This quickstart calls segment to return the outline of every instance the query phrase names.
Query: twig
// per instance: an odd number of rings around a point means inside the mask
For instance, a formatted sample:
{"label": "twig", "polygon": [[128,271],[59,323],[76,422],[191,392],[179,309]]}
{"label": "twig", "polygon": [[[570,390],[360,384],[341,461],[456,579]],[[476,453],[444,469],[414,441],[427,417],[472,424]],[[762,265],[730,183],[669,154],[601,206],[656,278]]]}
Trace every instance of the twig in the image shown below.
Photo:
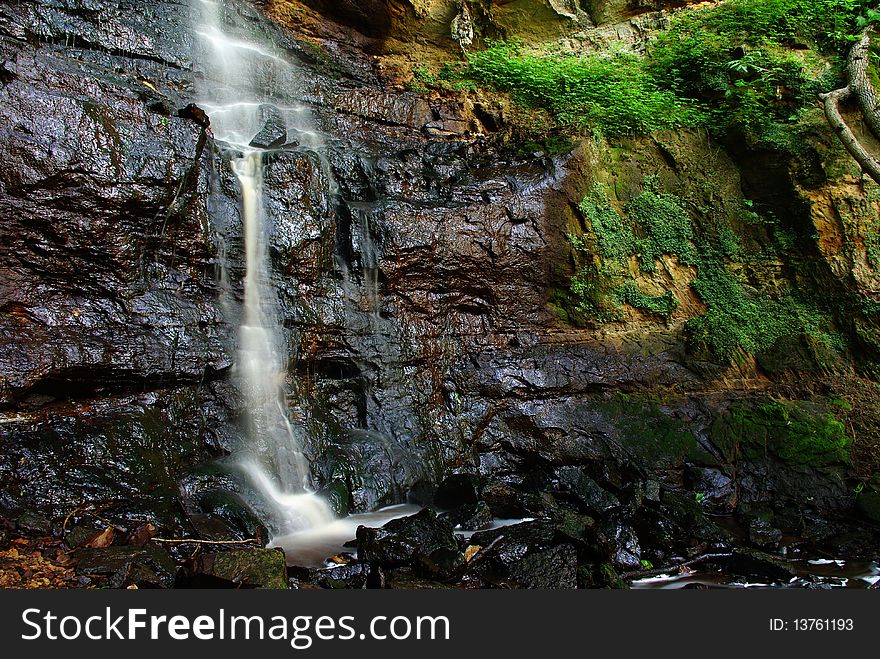
{"label": "twig", "polygon": [[257,544],[261,541],[255,538],[244,540],[231,540],[217,541],[194,539],[174,539],[152,538],[152,541],[161,543],[172,544],[186,544],[209,545],[229,545],[252,544]]}
{"label": "twig", "polygon": [[734,555],[731,553],[716,553],[714,554],[706,554],[677,565],[667,567],[641,571],[628,572],[621,575],[624,580],[632,580],[640,578],[645,578],[675,572],[708,559],[717,558],[729,558]]}

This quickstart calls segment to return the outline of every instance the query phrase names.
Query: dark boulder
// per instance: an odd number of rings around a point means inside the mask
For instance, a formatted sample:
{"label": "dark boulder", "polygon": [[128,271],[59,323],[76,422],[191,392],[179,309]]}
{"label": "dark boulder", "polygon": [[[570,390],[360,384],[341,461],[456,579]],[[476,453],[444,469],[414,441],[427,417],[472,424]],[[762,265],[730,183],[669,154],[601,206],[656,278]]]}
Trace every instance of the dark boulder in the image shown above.
{"label": "dark boulder", "polygon": [[595,515],[602,515],[619,506],[620,502],[617,496],[607,491],[580,469],[573,467],[564,467],[556,471],[560,487],[563,492],[567,492],[571,499],[585,512]]}
{"label": "dark boulder", "polygon": [[783,537],[783,532],[776,528],[767,520],[763,518],[755,518],[749,522],[748,532],[749,540],[754,544],[763,548],[774,549],[778,547]]}
{"label": "dark boulder", "polygon": [[251,147],[263,149],[271,149],[279,147],[286,143],[288,137],[287,126],[284,118],[275,106],[263,104],[260,108],[262,127],[250,142]]}
{"label": "dark boulder", "polygon": [[210,518],[221,521],[226,530],[225,537],[218,537],[216,533],[212,533],[208,539],[225,540],[243,540],[256,539],[265,545],[268,541],[269,535],[267,528],[238,494],[223,489],[213,489],[199,493],[198,503],[203,513]]}
{"label": "dark boulder", "polygon": [[465,505],[472,505],[477,503],[479,499],[479,487],[478,476],[471,474],[455,474],[448,477],[441,482],[434,496],[434,503],[436,507],[446,510],[453,510]]}
{"label": "dark boulder", "polygon": [[325,569],[317,570],[311,576],[311,582],[325,589],[360,589],[376,587],[380,579],[379,574],[380,568],[372,564],[356,562]]}
{"label": "dark boulder", "polygon": [[476,533],[470,539],[472,553],[464,578],[465,583],[474,583],[488,587],[515,587],[553,589],[577,587],[578,555],[573,545],[565,542],[558,543],[560,537],[553,522],[546,520],[528,522]]}
{"label": "dark boulder", "polygon": [[482,498],[486,502],[495,518],[504,519],[517,519],[527,517],[537,517],[543,514],[547,507],[547,503],[538,492],[527,492],[506,483],[499,482],[488,485],[484,490]]}
{"label": "dark boulder", "polygon": [[415,515],[390,521],[380,529],[361,526],[357,529],[357,552],[359,560],[390,567],[410,566],[420,575],[438,578],[448,578],[462,565],[463,556],[449,520],[439,519],[431,509],[424,509]]}
{"label": "dark boulder", "polygon": [[140,588],[169,588],[174,587],[177,567],[170,555],[163,549],[155,544],[150,544],[143,547],[119,546],[92,549],[86,548],[76,550],[72,555],[76,562],[76,573],[81,576],[101,576],[108,577],[111,585],[116,588],[124,588],[130,586],[136,586]]}
{"label": "dark boulder", "polygon": [[481,501],[474,504],[467,504],[460,506],[453,511],[441,514],[440,518],[449,521],[456,529],[460,529],[466,531],[475,531],[487,529],[491,526],[493,519],[491,511],[487,504]]}
{"label": "dark boulder", "polygon": [[635,531],[625,519],[618,515],[614,516],[603,524],[600,530],[600,534],[606,550],[615,568],[623,571],[639,569],[641,563],[641,547]]}

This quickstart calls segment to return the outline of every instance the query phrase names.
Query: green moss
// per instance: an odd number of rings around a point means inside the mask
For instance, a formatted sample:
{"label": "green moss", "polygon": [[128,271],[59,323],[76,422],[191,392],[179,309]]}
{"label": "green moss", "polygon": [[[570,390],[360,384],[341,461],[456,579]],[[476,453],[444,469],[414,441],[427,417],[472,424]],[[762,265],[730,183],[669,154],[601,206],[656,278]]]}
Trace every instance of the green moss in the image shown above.
{"label": "green moss", "polygon": [[716,460],[700,446],[694,434],[685,422],[666,413],[662,408],[659,400],[641,396],[618,394],[609,400],[596,404],[599,410],[619,428],[621,445],[640,465],[654,469],[659,465],[679,466],[685,462],[690,462],[707,465],[716,464]]}
{"label": "green moss", "polygon": [[[596,183],[591,193],[584,198],[579,207],[598,245],[599,252],[603,260],[623,263],[629,255],[637,252],[639,244],[631,228],[610,203],[604,187]],[[583,244],[578,244],[570,238],[575,247],[583,249]]]}
{"label": "green moss", "polygon": [[737,446],[744,456],[752,461],[771,456],[790,464],[814,467],[849,464],[852,441],[847,435],[843,424],[832,413],[803,403],[774,401],[751,407],[734,407],[728,415],[719,417],[713,427],[713,440],[728,450],[731,460]]}
{"label": "green moss", "polygon": [[671,291],[667,291],[661,295],[655,296],[647,294],[640,290],[634,280],[626,283],[616,291],[615,295],[621,304],[625,303],[637,309],[643,310],[668,319],[679,306],[679,301]]}
{"label": "green moss", "polygon": [[708,308],[705,314],[689,321],[687,325],[688,338],[692,345],[707,347],[714,356],[729,360],[742,351],[754,353],[770,349],[782,337],[804,335],[823,336],[830,320],[811,305],[791,297],[770,297],[753,292],[747,292],[742,283],[727,269],[719,255],[704,254],[699,267],[698,275],[692,283],[694,289]]}
{"label": "green moss", "polygon": [[[640,273],[654,272],[658,258],[664,255],[675,255],[680,263],[696,267],[697,275],[690,285],[707,308],[706,313],[689,321],[685,333],[691,346],[706,350],[715,360],[730,361],[745,353],[761,353],[769,350],[783,338],[808,337],[832,350],[841,350],[846,346],[843,338],[830,330],[831,318],[811,302],[775,293],[767,295],[751,289],[731,271],[731,262],[741,254],[739,239],[728,224],[718,224],[714,237],[696,244],[695,232],[684,201],[676,196],[658,191],[654,179],[645,180],[644,189],[629,202],[621,213],[613,206],[603,186],[596,184],[580,205],[587,231],[584,236],[569,235],[569,241],[581,262],[571,281],[571,294],[577,301],[577,311],[599,323],[620,320],[619,308],[624,303],[668,319],[678,306],[678,300],[670,290],[654,297],[644,293],[633,279],[631,259],[637,257]],[[743,210],[762,223],[767,222],[745,206]],[[590,259],[593,245],[601,260]],[[780,231],[774,231],[779,243]]]}
{"label": "green moss", "polygon": [[632,200],[626,207],[627,214],[644,233],[644,238],[638,241],[637,250],[643,271],[650,272],[654,270],[657,259],[664,254],[675,254],[683,264],[690,265],[696,263],[696,251],[693,244],[694,234],[690,219],[680,200],[675,195],[658,193],[655,189],[655,182],[649,178],[645,183],[646,189]]}

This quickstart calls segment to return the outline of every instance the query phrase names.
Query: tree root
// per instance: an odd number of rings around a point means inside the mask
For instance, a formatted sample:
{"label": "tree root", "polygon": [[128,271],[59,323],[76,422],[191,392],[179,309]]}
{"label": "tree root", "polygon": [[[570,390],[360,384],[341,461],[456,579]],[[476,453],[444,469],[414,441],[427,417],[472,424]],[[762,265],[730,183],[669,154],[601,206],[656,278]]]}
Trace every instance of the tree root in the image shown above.
{"label": "tree root", "polygon": [[875,92],[868,76],[870,48],[870,38],[866,31],[851,48],[848,59],[848,83],[846,87],[819,96],[824,103],[826,119],[845,148],[866,174],[880,184],[880,161],[869,153],[843,119],[840,109],[841,104],[854,97],[857,101],[865,121],[870,131],[880,140],[880,105],[878,105]]}

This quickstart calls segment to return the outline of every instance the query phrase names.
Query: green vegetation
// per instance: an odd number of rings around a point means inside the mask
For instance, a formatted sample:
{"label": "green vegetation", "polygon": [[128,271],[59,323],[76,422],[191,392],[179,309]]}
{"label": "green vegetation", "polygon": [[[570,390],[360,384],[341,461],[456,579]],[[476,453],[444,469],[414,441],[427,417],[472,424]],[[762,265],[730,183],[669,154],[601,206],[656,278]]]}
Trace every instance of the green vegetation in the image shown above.
{"label": "green vegetation", "polygon": [[799,111],[813,102],[819,92],[835,88],[839,74],[838,59],[859,29],[859,16],[867,14],[869,1],[865,0],[731,0],[712,9],[681,13],[653,45],[646,63],[649,73],[682,98],[698,100],[706,105],[708,125],[715,133],[723,133],[733,128],[764,141],[777,142],[781,146],[791,146],[793,136],[786,126],[797,123]]}
{"label": "green vegetation", "polygon": [[822,337],[824,327],[829,322],[819,311],[791,297],[774,298],[747,291],[717,256],[707,254],[700,264],[698,275],[692,283],[694,289],[708,308],[706,313],[689,321],[687,327],[689,341],[694,345],[704,345],[717,357],[728,360],[735,357],[741,350],[751,354],[769,349],[782,337],[804,334]]}
{"label": "green vegetation", "polygon": [[518,42],[493,43],[488,49],[468,56],[468,68],[465,77],[513,94],[515,100],[530,107],[547,109],[561,125],[582,128],[595,128],[608,135],[618,135],[649,132],[660,129],[697,124],[702,117],[696,108],[678,98],[672,91],[662,89],[655,78],[646,71],[638,57],[625,54],[606,56],[582,56],[526,52]]}
{"label": "green vegetation", "polygon": [[773,401],[753,408],[742,407],[731,409],[729,417],[719,417],[714,427],[715,438],[728,443],[738,444],[747,458],[755,460],[770,453],[786,463],[815,467],[851,463],[850,453],[852,441],[846,434],[845,426],[831,412],[823,412],[805,404],[794,402],[777,402]]}
{"label": "green vegetation", "polygon": [[675,255],[682,264],[696,267],[697,274],[691,285],[707,308],[706,313],[688,321],[686,329],[690,345],[706,348],[718,360],[729,361],[742,354],[766,351],[782,338],[805,335],[815,337],[834,350],[842,348],[840,337],[828,331],[830,319],[814,305],[791,296],[767,295],[747,288],[729,266],[742,258],[738,237],[727,224],[719,226],[713,239],[697,243],[685,202],[674,195],[658,192],[654,180],[647,179],[643,191],[626,204],[623,215],[615,209],[602,185],[596,185],[579,206],[588,226],[586,237],[568,236],[577,254],[589,254],[591,239],[602,259],[581,264],[571,281],[571,293],[577,300],[577,311],[599,323],[618,320],[620,305],[625,304],[668,319],[680,304],[671,290],[655,297],[644,293],[633,278],[639,274],[653,272],[660,255]]}
{"label": "green vegetation", "polygon": [[446,64],[436,75],[423,67],[414,70],[413,90],[421,91],[431,88],[468,90],[476,84],[509,92],[520,105],[547,111],[558,128],[596,130],[608,136],[630,135],[674,127],[703,125],[719,135],[733,129],[785,148],[796,148],[798,144],[793,126],[799,122],[803,111],[814,103],[817,93],[835,88],[840,78],[839,58],[864,23],[878,17],[866,0],[729,0],[713,8],[680,12],[652,45],[646,58],[623,52],[583,55],[527,49],[517,41],[491,42],[485,50],[467,55],[467,61],[462,65]]}
{"label": "green vegetation", "polygon": [[647,311],[665,318],[670,317],[679,306],[679,301],[671,291],[667,291],[658,296],[649,295],[640,290],[634,281],[628,281],[613,293],[621,305],[625,303],[635,308]]}

